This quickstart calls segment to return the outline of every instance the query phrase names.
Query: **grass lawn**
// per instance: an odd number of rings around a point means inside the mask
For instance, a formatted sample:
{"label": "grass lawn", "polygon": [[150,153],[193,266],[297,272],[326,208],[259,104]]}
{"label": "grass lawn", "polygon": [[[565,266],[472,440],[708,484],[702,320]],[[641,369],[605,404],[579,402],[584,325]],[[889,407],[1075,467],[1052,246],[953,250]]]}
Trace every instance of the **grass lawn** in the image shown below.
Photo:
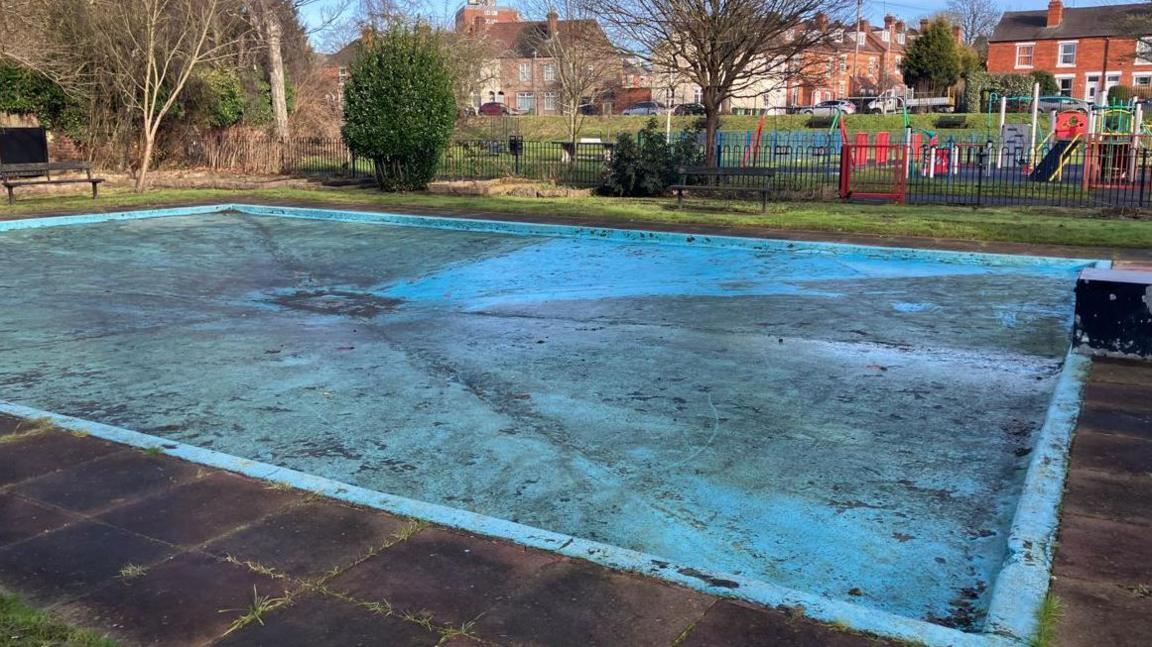
{"label": "grass lawn", "polygon": [[78,629],[61,623],[50,616],[29,606],[15,596],[0,592],[0,647],[28,647],[32,646],[73,647],[116,647],[116,643],[88,630]]}
{"label": "grass lawn", "polygon": [[843,204],[838,202],[770,203],[768,213],[761,214],[757,204],[731,201],[689,200],[685,209],[677,210],[673,199],[465,197],[412,193],[386,194],[369,189],[276,189],[237,191],[209,189],[157,190],[141,195],[112,189],[95,202],[82,196],[24,196],[14,206],[0,205],[0,220],[50,213],[135,209],[192,202],[322,202],[331,207],[365,207],[383,210],[413,208],[474,213],[523,215],[566,219],[589,218],[602,222],[707,225],[738,229],[745,228],[886,236],[907,236],[978,241],[1152,249],[1152,219],[1105,218],[1099,210],[1043,207],[994,207],[975,209],[962,207]]}
{"label": "grass lawn", "polygon": [[[567,122],[564,116],[522,116],[509,118],[474,117],[461,120],[455,136],[458,140],[503,138],[512,133],[519,133],[530,141],[546,141],[567,140]],[[911,115],[912,128],[936,131],[944,138],[950,136],[965,137],[978,134],[985,137],[989,131],[989,123],[996,131],[999,115],[994,115],[991,121],[985,113],[963,115],[917,114]],[[614,140],[620,132],[635,132],[643,128],[649,116],[585,116],[580,133],[581,137],[600,137],[605,140]],[[900,115],[878,115],[858,114],[847,116],[846,126],[849,133],[886,131],[892,133],[902,132],[904,118]],[[807,125],[812,116],[805,115],[774,115],[766,117],[764,131],[796,131],[827,132],[827,127],[811,128]],[[754,131],[761,117],[728,115],[721,118],[721,130],[725,132]],[[939,129],[935,125],[941,117],[966,117],[963,129]],[[689,126],[698,118],[692,117],[672,117],[672,128],[677,131]],[[1009,123],[1030,123],[1030,113],[1011,113],[1006,116]],[[1047,117],[1041,116],[1040,132],[1047,132]],[[666,117],[660,117],[656,119],[663,128]]]}

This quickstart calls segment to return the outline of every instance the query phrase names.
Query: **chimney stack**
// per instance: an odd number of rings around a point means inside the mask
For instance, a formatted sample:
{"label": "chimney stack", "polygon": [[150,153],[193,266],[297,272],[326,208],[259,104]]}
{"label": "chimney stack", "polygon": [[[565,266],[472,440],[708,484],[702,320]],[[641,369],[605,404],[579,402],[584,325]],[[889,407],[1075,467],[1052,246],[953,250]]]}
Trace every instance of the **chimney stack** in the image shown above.
{"label": "chimney stack", "polygon": [[1063,20],[1064,6],[1062,0],[1051,0],[1048,5],[1046,27],[1051,28],[1060,26]]}
{"label": "chimney stack", "polygon": [[897,33],[901,33],[906,32],[907,27],[906,23],[902,20],[898,20],[895,26]]}
{"label": "chimney stack", "polygon": [[963,31],[961,25],[954,25],[952,28],[952,34],[955,41],[959,43],[962,42]]}
{"label": "chimney stack", "polygon": [[826,14],[820,11],[815,17],[815,25],[818,31],[822,32],[822,33],[827,31],[828,23],[828,19]]}
{"label": "chimney stack", "polygon": [[555,35],[558,31],[558,13],[554,10],[549,10],[547,15],[547,19],[548,29],[551,35]]}
{"label": "chimney stack", "polygon": [[930,25],[930,21],[926,18],[920,19],[920,30],[921,36],[928,31]]}
{"label": "chimney stack", "polygon": [[861,19],[858,24],[858,31],[866,34],[870,33],[871,29],[870,22],[866,19]]}

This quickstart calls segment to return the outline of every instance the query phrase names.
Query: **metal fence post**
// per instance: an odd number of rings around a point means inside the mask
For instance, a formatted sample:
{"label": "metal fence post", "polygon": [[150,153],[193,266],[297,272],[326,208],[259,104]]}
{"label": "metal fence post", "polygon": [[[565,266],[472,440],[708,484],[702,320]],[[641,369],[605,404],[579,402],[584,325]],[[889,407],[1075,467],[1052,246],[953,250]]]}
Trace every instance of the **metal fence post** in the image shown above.
{"label": "metal fence post", "polygon": [[982,206],[982,193],[983,181],[985,170],[985,163],[987,156],[987,150],[981,150],[979,153],[979,159],[977,179],[976,196],[975,206],[979,207]]}

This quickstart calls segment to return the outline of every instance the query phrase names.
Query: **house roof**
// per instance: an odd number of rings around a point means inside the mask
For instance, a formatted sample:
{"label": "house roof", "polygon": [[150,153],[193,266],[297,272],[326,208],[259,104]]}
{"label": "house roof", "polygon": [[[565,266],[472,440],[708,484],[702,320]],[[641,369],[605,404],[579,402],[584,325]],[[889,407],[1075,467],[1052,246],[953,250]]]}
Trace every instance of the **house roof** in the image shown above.
{"label": "house roof", "polygon": [[988,42],[1015,42],[1039,40],[1131,35],[1130,29],[1133,22],[1142,18],[1146,20],[1152,17],[1152,7],[1147,2],[1136,4],[1112,5],[1085,7],[1064,7],[1062,23],[1052,28],[1047,28],[1047,10],[1008,12],[1004,13]]}
{"label": "house roof", "polygon": [[[539,51],[542,42],[550,37],[548,21],[521,21],[519,22],[500,22],[488,25],[485,31],[503,58],[531,58],[534,51]],[[586,38],[597,46],[610,47],[610,43],[596,20],[558,20],[556,29],[562,37],[566,35],[574,37]]]}

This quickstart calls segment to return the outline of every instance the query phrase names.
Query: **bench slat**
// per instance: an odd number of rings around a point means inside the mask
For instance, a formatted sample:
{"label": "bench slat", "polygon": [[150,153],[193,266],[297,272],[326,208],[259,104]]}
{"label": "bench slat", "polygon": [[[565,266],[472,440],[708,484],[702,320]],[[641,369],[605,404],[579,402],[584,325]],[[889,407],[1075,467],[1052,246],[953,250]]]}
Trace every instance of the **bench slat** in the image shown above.
{"label": "bench slat", "polygon": [[13,181],[7,180],[3,181],[2,185],[6,187],[11,187],[37,185],[65,184],[72,183],[84,183],[99,184],[105,181],[103,178],[81,178],[77,179],[29,180],[17,180]]}
{"label": "bench slat", "polygon": [[71,161],[67,162],[33,163],[11,164],[0,163],[0,173],[19,173],[49,171],[74,170],[90,170],[90,163],[83,161]]}

